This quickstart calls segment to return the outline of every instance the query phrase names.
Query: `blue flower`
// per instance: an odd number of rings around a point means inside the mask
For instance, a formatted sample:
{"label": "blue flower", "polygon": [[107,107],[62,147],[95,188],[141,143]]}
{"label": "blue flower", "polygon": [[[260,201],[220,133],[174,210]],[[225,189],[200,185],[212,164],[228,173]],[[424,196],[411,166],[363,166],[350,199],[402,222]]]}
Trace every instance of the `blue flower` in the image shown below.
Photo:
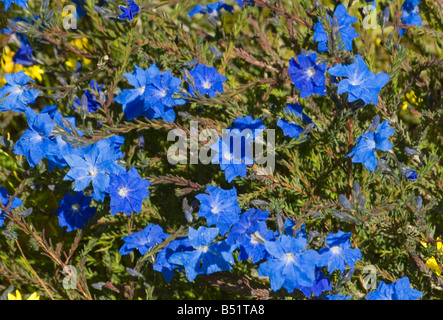
{"label": "blue flower", "polygon": [[15,3],[21,7],[24,8],[28,7],[27,6],[27,0],[0,0],[4,2],[5,10],[6,11],[7,11],[12,3]]}
{"label": "blue flower", "polygon": [[[216,143],[212,144],[210,148],[216,152],[216,155],[212,158],[211,162],[214,164],[219,164],[222,171],[224,171],[226,181],[231,182],[238,176],[245,178],[247,171],[247,165],[246,161],[240,156],[246,152],[242,139],[241,141],[242,136],[240,130],[236,129],[234,130],[230,130],[230,134],[223,138],[219,137]],[[239,141],[236,145],[235,141]],[[234,152],[235,145],[237,147]],[[252,164],[251,160],[248,164]]]}
{"label": "blue flower", "polygon": [[175,240],[174,240],[168,244],[168,246],[158,253],[154,264],[153,269],[159,272],[162,272],[164,278],[166,282],[170,282],[173,278],[174,272],[173,270],[177,269],[180,270],[178,266],[169,262],[169,258],[175,253],[183,252],[188,251],[193,251],[194,249],[191,244],[188,238],[180,238]]}
{"label": "blue flower", "polygon": [[328,235],[325,240],[328,247],[323,248],[319,250],[320,257],[319,266],[327,266],[329,274],[331,274],[336,270],[340,270],[341,275],[346,268],[346,263],[353,270],[356,261],[362,258],[361,250],[357,248],[351,249],[350,238],[353,232],[345,233],[340,230],[335,234],[331,232]]}
{"label": "blue flower", "polygon": [[415,181],[418,177],[418,175],[414,169],[410,168],[405,168],[401,171],[403,171],[403,175],[409,180],[411,181]]}
{"label": "blue flower", "polygon": [[377,159],[375,154],[375,150],[387,151],[393,148],[393,146],[387,138],[393,134],[394,130],[389,127],[389,119],[378,125],[376,132],[370,132],[362,134],[357,140],[357,146],[353,148],[352,152],[345,157],[352,157],[352,163],[363,163],[369,171],[374,171],[377,165]]}
{"label": "blue flower", "polygon": [[[251,258],[252,262],[256,263],[263,259],[269,257],[263,243],[261,243],[257,237],[261,237],[265,240],[269,241],[274,240],[274,234],[272,230],[268,230],[265,221],[269,215],[269,211],[263,211],[253,208],[241,214],[239,222],[234,225],[228,235],[227,240],[228,244],[236,244],[240,250],[239,261],[243,261]],[[255,235],[258,231],[259,235]]]}
{"label": "blue flower", "polygon": [[[7,197],[12,195],[8,193],[6,188],[4,187],[0,187],[0,201],[5,208],[8,204],[10,199]],[[9,208],[12,209],[19,207],[23,204],[21,199],[15,197],[12,201]],[[5,212],[0,209],[0,226],[1,228],[4,224],[5,216]]]}
{"label": "blue flower", "polygon": [[[340,38],[343,42],[341,47],[342,47],[347,51],[352,51],[352,40],[360,36],[351,25],[352,24],[358,21],[358,19],[354,17],[347,14],[345,6],[340,4],[337,7],[333,15],[338,19],[339,26]],[[318,50],[320,53],[328,51],[328,35],[320,21],[315,24],[314,28],[314,32],[313,41],[318,42]],[[332,26],[332,19],[329,15],[327,18]]]}
{"label": "blue flower", "polygon": [[140,8],[134,1],[130,0],[126,1],[126,5],[129,7],[127,8],[120,6],[120,9],[123,13],[117,18],[121,20],[126,20],[124,19],[131,21],[135,18],[133,17],[138,14],[140,10]]}
{"label": "blue flower", "polygon": [[172,254],[168,259],[170,263],[184,266],[187,278],[191,282],[195,279],[198,274],[211,274],[220,271],[228,271],[232,269],[231,264],[235,263],[232,254],[235,249],[235,246],[228,245],[226,241],[218,242],[213,242],[219,233],[219,228],[207,228],[202,226],[197,230],[190,227],[189,230],[188,237],[191,244],[194,249],[193,251],[185,251]]}
{"label": "blue flower", "polygon": [[12,111],[19,112],[23,111],[28,104],[35,103],[35,99],[39,94],[38,90],[32,89],[28,89],[26,84],[31,81],[34,81],[22,71],[12,74],[8,73],[3,76],[7,83],[0,89],[0,111]]}
{"label": "blue flower", "polygon": [[181,98],[173,98],[174,94],[180,91],[179,87],[182,81],[180,78],[173,77],[170,71],[166,71],[155,76],[146,86],[144,93],[145,112],[148,112],[149,118],[155,118],[153,119],[161,118],[168,122],[173,122],[175,119],[175,114],[173,106],[182,105],[187,102]]}
{"label": "blue flower", "polygon": [[[98,110],[97,109],[101,107],[101,103],[97,100],[96,96],[89,90],[85,90],[85,95],[87,99],[87,104],[89,113],[93,113]],[[89,85],[92,90],[98,93],[102,90],[103,86],[104,85],[98,85],[96,81],[95,80],[91,80]],[[80,107],[81,105],[81,101],[77,96],[74,102],[74,107]]]}
{"label": "blue flower", "polygon": [[252,154],[252,143],[262,131],[266,128],[259,119],[255,120],[250,116],[242,118],[238,118],[234,120],[234,127],[229,127],[225,132],[224,136],[218,139],[210,148],[216,152],[216,154],[211,161],[214,164],[219,164],[221,170],[225,172],[225,177],[228,182],[230,182],[238,176],[245,178],[247,171],[247,165],[252,165],[254,161]]}
{"label": "blue flower", "polygon": [[[216,68],[206,66],[199,63],[190,73],[194,80],[195,89],[202,95],[208,94],[210,98],[215,98],[217,92],[224,92],[223,86],[223,82],[227,81],[227,78],[218,73]],[[194,89],[190,84],[189,88],[189,92],[191,95],[194,91]]]}
{"label": "blue flower", "polygon": [[303,98],[311,96],[313,94],[322,95],[326,95],[325,77],[325,73],[327,62],[320,65],[316,64],[317,53],[312,53],[308,55],[301,54],[297,56],[298,63],[293,57],[289,61],[288,73],[292,80],[296,89],[300,90],[300,97]]}
{"label": "blue flower", "polygon": [[238,4],[241,8],[242,7],[246,4],[253,5],[253,3],[255,2],[251,1],[235,0]]}
{"label": "blue flower", "polygon": [[126,119],[131,120],[139,116],[143,115],[150,119],[153,114],[148,114],[145,110],[145,98],[144,94],[147,84],[151,82],[154,77],[161,73],[158,68],[154,62],[146,71],[136,65],[133,73],[125,73],[124,75],[128,81],[136,89],[123,89],[119,96],[118,96],[113,100],[123,105],[123,111],[125,115]]}
{"label": "blue flower", "polygon": [[120,173],[124,168],[115,162],[115,150],[111,148],[110,149],[108,144],[104,144],[101,148],[97,143],[86,148],[80,153],[69,152],[69,150],[62,150],[62,154],[64,158],[69,165],[70,169],[64,178],[64,180],[71,180],[75,181],[73,188],[74,191],[79,191],[83,190],[92,182],[94,190],[93,197],[95,201],[103,201],[105,196],[105,192],[109,185],[110,178],[108,174],[115,173]]}
{"label": "blue flower", "polygon": [[207,4],[206,9],[203,5],[198,4],[192,9],[188,12],[189,15],[191,19],[192,19],[195,14],[208,14],[212,17],[217,17],[220,13],[221,9],[224,9],[232,14],[233,8],[234,10],[233,6],[226,4],[222,1],[218,1],[218,2],[211,4]]}
{"label": "blue flower", "polygon": [[326,295],[324,296],[324,300],[351,300],[349,299],[353,296],[345,296],[338,294],[334,295]]}
{"label": "blue flower", "polygon": [[108,148],[112,151],[114,156],[113,157],[114,161],[124,157],[123,153],[120,149],[126,139],[122,136],[117,136],[115,135],[108,138],[102,139],[95,143],[100,148]]}
{"label": "blue flower", "polygon": [[[420,0],[405,0],[405,1],[402,6],[402,13],[401,22],[404,24],[421,27],[422,23],[421,16],[418,14],[419,10],[418,4],[420,3]],[[404,28],[400,28],[399,33],[400,37],[401,36],[405,33],[407,29]]]}
{"label": "blue flower", "polygon": [[30,45],[22,41],[20,42],[21,44],[19,50],[15,53],[12,60],[16,64],[27,66],[31,66],[35,64],[35,59],[33,56],[33,50]]}
{"label": "blue flower", "polygon": [[303,286],[312,287],[316,278],[315,269],[319,259],[319,254],[312,249],[306,250],[307,241],[304,237],[296,238],[286,235],[282,235],[275,241],[265,241],[265,245],[266,249],[272,258],[261,264],[258,269],[258,276],[270,277],[271,286],[271,290],[276,291],[284,287],[290,293],[298,287]]}
{"label": "blue flower", "polygon": [[356,62],[348,65],[339,64],[328,69],[329,74],[338,77],[344,77],[348,78],[340,81],[338,85],[338,89],[337,93],[341,94],[348,91],[348,101],[351,102],[361,99],[367,104],[372,103],[375,105],[378,103],[378,95],[382,87],[389,81],[390,77],[388,74],[380,73],[376,75],[370,71],[362,57],[360,55],[356,55]]}
{"label": "blue flower", "polygon": [[409,279],[406,277],[404,277],[388,285],[381,280],[376,290],[371,292],[366,295],[366,300],[416,300],[422,298],[423,294],[419,291],[411,288]]}
{"label": "blue flower", "polygon": [[[57,148],[49,148],[50,152],[45,153],[45,157],[48,161],[48,166],[49,172],[53,171],[55,167],[62,168],[66,167],[67,163],[64,159],[62,155],[60,150],[63,148],[73,150],[73,149],[68,143],[63,140],[62,135],[58,135],[54,137],[55,144],[57,144]],[[75,117],[63,117],[61,113],[57,109],[57,105],[51,105],[53,106],[48,106],[41,110],[41,114],[47,114],[51,119],[54,123],[61,127],[68,132],[71,133],[71,130],[65,126],[63,120],[67,121],[70,125],[70,127],[75,129],[78,135],[82,136],[84,133],[76,129]]]}
{"label": "blue flower", "polygon": [[25,110],[29,127],[23,134],[14,146],[14,153],[18,155],[26,156],[28,162],[31,167],[35,167],[41,160],[49,154],[53,154],[57,152],[57,145],[51,135],[54,125],[54,123],[48,114],[36,114],[29,106]]}
{"label": "blue flower", "polygon": [[95,214],[98,208],[90,206],[92,199],[93,198],[85,196],[82,192],[78,192],[74,194],[76,195],[66,194],[63,200],[58,202],[61,206],[57,209],[56,214],[58,215],[60,227],[67,227],[67,233],[76,229],[82,229]]}
{"label": "blue flower", "polygon": [[[307,240],[307,235],[305,229],[305,225],[303,225],[301,226],[299,231],[297,233],[297,230],[295,228],[297,224],[295,221],[289,218],[287,218],[284,223],[284,233],[292,237],[294,236],[297,238],[303,238]],[[279,236],[280,234],[278,230],[276,230],[276,235]],[[294,233],[295,231],[295,235]]]}
{"label": "blue flower", "polygon": [[332,285],[330,280],[324,276],[323,271],[322,273],[318,267],[316,270],[316,277],[312,286],[298,286],[297,289],[301,290],[306,297],[310,298],[312,294],[313,293],[315,297],[318,297],[324,291],[328,291],[332,290]]}
{"label": "blue flower", "polygon": [[[277,125],[283,130],[283,134],[292,138],[297,138],[304,129],[304,128],[295,121],[282,118],[277,121]],[[303,107],[298,104],[287,104],[287,108],[283,111],[293,118],[297,118],[304,124],[309,124],[313,122],[303,111]]]}
{"label": "blue flower", "polygon": [[139,174],[136,168],[133,168],[127,172],[120,172],[118,175],[113,173],[110,174],[110,182],[107,191],[110,195],[111,199],[111,214],[114,215],[120,212],[122,212],[129,216],[134,212],[141,213],[143,200],[149,196],[149,190],[146,188],[151,184],[148,180],[140,178]]}
{"label": "blue flower", "polygon": [[255,119],[250,116],[246,116],[246,117],[234,119],[234,125],[233,127],[229,127],[229,129],[238,129],[241,131],[248,129],[252,131],[252,135],[255,140],[256,135],[257,136],[266,129],[266,127],[261,119]]}
{"label": "blue flower", "polygon": [[145,255],[153,245],[158,244],[168,237],[168,234],[164,233],[162,227],[149,223],[146,228],[141,231],[133,233],[129,235],[124,237],[125,244],[121,247],[120,251],[119,251],[121,255],[126,255],[130,253],[135,249],[139,251],[141,255]]}
{"label": "blue flower", "polygon": [[232,225],[238,222],[240,218],[239,214],[241,209],[237,201],[237,192],[234,186],[231,190],[226,190],[213,186],[208,186],[205,192],[209,194],[202,193],[195,196],[200,202],[200,207],[197,216],[200,217],[206,217],[208,226],[216,226],[221,235],[223,235],[227,233]]}

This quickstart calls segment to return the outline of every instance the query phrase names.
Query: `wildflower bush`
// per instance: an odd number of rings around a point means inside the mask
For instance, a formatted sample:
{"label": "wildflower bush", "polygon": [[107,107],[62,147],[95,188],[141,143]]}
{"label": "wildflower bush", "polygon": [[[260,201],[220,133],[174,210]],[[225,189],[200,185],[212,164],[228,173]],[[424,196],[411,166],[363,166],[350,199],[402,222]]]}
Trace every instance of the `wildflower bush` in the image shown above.
{"label": "wildflower bush", "polygon": [[429,0],[359,1],[263,0],[214,2],[196,1],[1,0],[0,169],[0,287],[4,299],[199,299],[297,299],[406,300],[442,298],[443,169],[440,161],[443,148],[442,91],[442,2]]}

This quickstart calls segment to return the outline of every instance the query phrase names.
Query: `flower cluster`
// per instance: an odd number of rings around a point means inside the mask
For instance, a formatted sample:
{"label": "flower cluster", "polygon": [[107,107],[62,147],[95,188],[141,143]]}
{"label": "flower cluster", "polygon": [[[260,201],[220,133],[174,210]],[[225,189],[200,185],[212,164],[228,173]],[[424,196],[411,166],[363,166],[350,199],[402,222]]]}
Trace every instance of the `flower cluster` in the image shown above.
{"label": "flower cluster", "polygon": [[[355,263],[363,257],[359,248],[351,248],[351,232],[347,233],[340,230],[336,233],[329,233],[325,240],[326,246],[317,251],[310,248],[304,224],[298,231],[294,231],[295,222],[290,219],[286,219],[284,233],[269,230],[266,221],[270,213],[253,208],[242,213],[237,201],[236,189],[226,190],[210,185],[205,193],[195,196],[200,202],[200,208],[197,217],[205,217],[207,225],[212,227],[200,226],[197,230],[190,226],[187,237],[174,240],[158,253],[153,269],[162,273],[166,281],[171,281],[175,270],[179,270],[181,265],[184,269],[187,278],[191,283],[200,274],[206,275],[221,271],[230,271],[235,263],[234,252],[239,249],[238,262],[250,259],[253,264],[258,264],[258,277],[269,277],[271,290],[276,291],[284,288],[289,294],[298,289],[308,297],[319,297],[322,293],[332,291],[333,287],[330,279],[322,271],[322,267],[330,275],[338,269],[341,276],[347,267],[354,270]],[[127,254],[137,248],[143,256],[168,237],[160,226],[149,224],[144,230],[132,234],[124,238],[125,244],[120,250],[121,254]],[[366,296],[367,300],[379,300],[383,299],[400,300],[417,299],[421,297],[421,292],[411,288],[407,276],[390,285],[386,285],[382,280],[377,289]],[[351,299],[340,295],[328,295],[324,297],[328,300]]]}

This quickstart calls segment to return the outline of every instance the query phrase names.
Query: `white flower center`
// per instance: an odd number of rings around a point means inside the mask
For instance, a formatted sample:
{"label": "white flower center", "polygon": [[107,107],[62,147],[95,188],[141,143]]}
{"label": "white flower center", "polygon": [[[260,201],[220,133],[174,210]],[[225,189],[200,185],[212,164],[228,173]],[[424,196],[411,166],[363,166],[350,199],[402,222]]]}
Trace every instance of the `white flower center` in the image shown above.
{"label": "white flower center", "polygon": [[368,143],[368,148],[371,149],[375,149],[376,145],[375,141],[374,140],[370,140],[365,138],[365,139]]}
{"label": "white flower center", "polygon": [[211,88],[211,84],[210,82],[206,80],[206,82],[205,80],[202,84],[203,88],[207,89]]}
{"label": "white flower center", "polygon": [[224,153],[224,158],[229,161],[231,161],[233,159],[233,155],[231,153],[227,152]]}
{"label": "white flower center", "polygon": [[25,90],[24,89],[22,86],[18,85],[17,86],[16,85],[11,93],[16,94],[23,94],[21,93]]}
{"label": "white flower center", "polygon": [[209,249],[209,247],[207,246],[200,246],[199,250],[203,252],[204,253],[206,253]]}
{"label": "white flower center", "polygon": [[71,207],[72,211],[78,211],[80,207],[79,204],[73,204]]}
{"label": "white flower center", "polygon": [[92,167],[89,172],[89,176],[91,177],[95,177],[97,175],[98,171],[96,167]]}
{"label": "white flower center", "polygon": [[122,197],[126,197],[129,191],[126,187],[123,187],[118,190],[118,194]]}
{"label": "white flower center", "polygon": [[137,89],[140,94],[143,94],[145,91],[145,86],[143,86]]}
{"label": "white flower center", "polygon": [[291,252],[287,253],[285,253],[285,261],[286,263],[290,263],[294,262],[295,258],[293,253]]}
{"label": "white flower center", "polygon": [[212,208],[211,211],[212,213],[216,214],[221,210],[217,207],[219,206],[216,206]]}
{"label": "white flower center", "polygon": [[162,98],[166,96],[167,95],[167,91],[165,90],[161,90],[159,94],[159,97]]}
{"label": "white flower center", "polygon": [[331,248],[331,252],[334,254],[340,254],[342,250],[339,246],[334,246]]}
{"label": "white flower center", "polygon": [[308,78],[310,78],[315,74],[315,70],[314,67],[310,67],[306,72],[305,70],[305,74],[306,74]]}

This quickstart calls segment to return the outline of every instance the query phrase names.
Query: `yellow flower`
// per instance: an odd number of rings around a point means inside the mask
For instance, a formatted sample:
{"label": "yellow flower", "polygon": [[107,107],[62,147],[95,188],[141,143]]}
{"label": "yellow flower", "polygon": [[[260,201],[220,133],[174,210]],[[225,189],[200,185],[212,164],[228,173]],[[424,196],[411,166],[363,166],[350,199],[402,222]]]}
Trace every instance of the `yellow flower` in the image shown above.
{"label": "yellow flower", "polygon": [[1,66],[2,70],[6,73],[14,73],[19,71],[23,69],[21,65],[16,65],[13,61],[13,57],[15,53],[7,46],[5,46],[3,50],[3,54],[1,60]]}
{"label": "yellow flower", "polygon": [[442,272],[441,269],[434,256],[433,256],[427,260],[425,264],[426,266],[439,276],[440,276]]}
{"label": "yellow flower", "polygon": [[[439,276],[442,274],[441,266],[438,263],[435,257],[433,256],[427,260],[425,264],[427,267],[433,271]],[[437,250],[441,251],[443,254],[443,245],[441,241],[438,241],[437,244]],[[427,243],[423,242],[419,242],[426,248],[427,248]],[[440,240],[440,238],[435,239],[438,240]]]}
{"label": "yellow flower", "polygon": [[404,110],[408,109],[408,102],[407,101],[403,101],[403,104],[402,109]]}
{"label": "yellow flower", "polygon": [[416,94],[415,93],[413,89],[412,91],[405,94],[407,100],[410,104],[415,106],[419,106],[419,104],[423,102],[423,99],[421,98],[417,98]]}
{"label": "yellow flower", "polygon": [[24,68],[24,72],[33,79],[35,80],[42,81],[42,76],[45,72],[43,68],[42,67],[38,65],[34,65],[26,68]]}
{"label": "yellow flower", "polygon": [[[13,57],[15,53],[6,45],[3,50],[3,55],[1,61],[1,69],[6,73],[15,73],[22,70],[30,77],[35,80],[42,81],[42,75],[45,73],[43,68],[41,66],[37,65],[32,66],[28,67],[24,67],[21,65],[13,63]],[[0,84],[3,85],[7,82],[3,78],[0,80]]]}
{"label": "yellow flower", "polygon": [[[15,64],[12,60],[15,53],[7,46],[5,46],[2,52],[2,56],[0,60],[0,66],[4,73],[14,73],[19,71],[22,70],[22,66],[20,65]],[[0,79],[0,85],[2,86],[7,83],[3,76]]]}
{"label": "yellow flower", "polygon": [[376,40],[376,45],[379,46],[380,46],[381,42],[381,38],[377,37]]}
{"label": "yellow flower", "polygon": [[[9,293],[8,294],[8,300],[23,300],[22,297],[21,293],[18,291],[20,290],[16,290],[16,295],[14,296],[13,294]],[[35,291],[34,293],[29,296],[27,300],[40,300],[40,295],[39,297]]]}
{"label": "yellow flower", "polygon": [[[88,53],[92,50],[92,47],[87,38],[78,38],[69,42],[83,52]],[[69,58],[66,62],[67,67],[75,68],[77,60],[73,58]],[[93,61],[91,60],[86,58],[82,58],[82,61],[84,65],[88,65]]]}

